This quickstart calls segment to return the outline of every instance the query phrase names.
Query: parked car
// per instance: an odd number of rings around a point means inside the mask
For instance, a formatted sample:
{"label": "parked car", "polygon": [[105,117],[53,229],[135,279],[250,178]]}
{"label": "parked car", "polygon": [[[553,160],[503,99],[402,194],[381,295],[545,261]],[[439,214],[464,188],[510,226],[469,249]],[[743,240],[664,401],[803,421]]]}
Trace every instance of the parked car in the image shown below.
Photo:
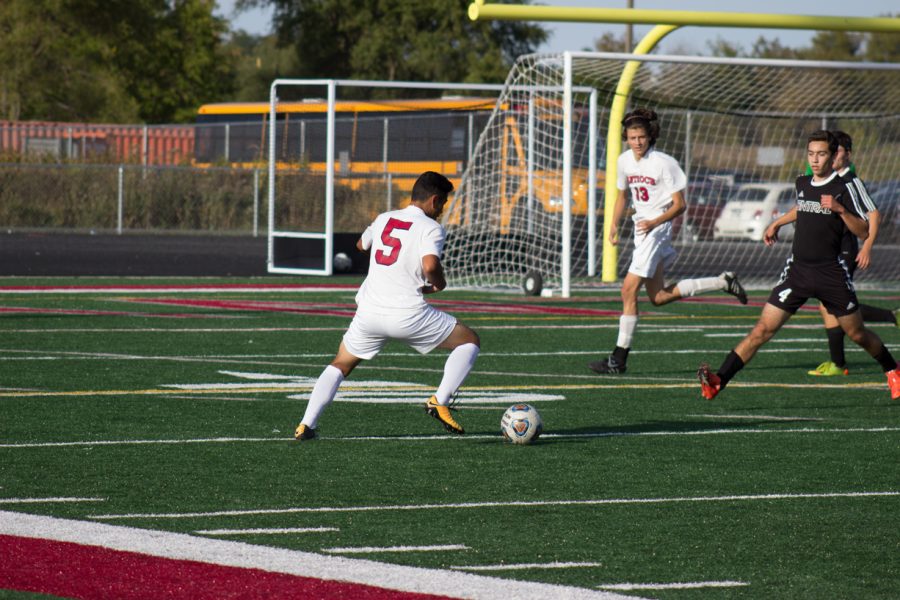
{"label": "parked car", "polygon": [[878,238],[876,243],[900,243],[900,181],[887,181],[876,185],[870,195],[880,214],[880,224]]}
{"label": "parked car", "polygon": [[686,219],[686,232],[694,241],[713,239],[715,223],[727,201],[734,193],[734,189],[727,181],[713,181],[690,183],[684,191],[685,200],[687,207],[685,215],[678,217],[673,223],[673,238],[678,239],[679,235],[686,235],[681,230]]}
{"label": "parked car", "polygon": [[[767,227],[772,221],[792,208],[796,202],[795,186],[791,183],[773,182],[749,183],[739,186],[732,197],[725,204],[720,215],[715,222],[713,234],[714,239],[745,239],[761,241]],[[793,225],[788,225],[779,230],[779,238],[784,240],[793,238]]]}

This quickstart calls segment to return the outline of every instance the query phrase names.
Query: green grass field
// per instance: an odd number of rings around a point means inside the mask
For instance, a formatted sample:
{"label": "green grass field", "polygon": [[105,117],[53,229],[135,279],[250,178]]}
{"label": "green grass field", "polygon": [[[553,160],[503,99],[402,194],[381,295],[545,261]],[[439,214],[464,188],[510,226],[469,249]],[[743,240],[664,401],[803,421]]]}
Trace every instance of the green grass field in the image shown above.
{"label": "green grass field", "polygon": [[[731,598],[900,598],[900,402],[890,400],[884,376],[876,363],[848,341],[849,377],[820,379],[805,374],[828,355],[817,312],[801,311],[714,402],[701,399],[694,372],[702,360],[716,366],[754,323],[767,292],[756,291],[746,307],[715,297],[654,308],[646,302],[626,376],[600,377],[585,366],[614,347],[620,305],[616,290],[595,291],[567,299],[450,291],[431,298],[480,333],[483,351],[458,400],[466,437],[449,437],[420,407],[439,383],[446,353],[423,356],[395,343],[354,372],[320,422],[321,439],[300,445],[291,439],[315,379],[333,355],[352,314],[354,289],[260,292],[235,288],[215,292],[115,287],[189,285],[196,281],[151,279],[44,280],[7,278],[0,285],[0,510],[167,531],[383,562],[606,590],[634,596],[679,600]],[[503,409],[517,401],[531,402],[543,415],[545,435],[531,447],[504,444],[498,432]],[[199,281],[203,284],[352,284],[358,278]],[[881,323],[872,327],[900,358],[900,328]],[[897,292],[865,291],[860,298],[892,309],[900,303]],[[9,293],[17,286],[95,286],[94,291],[64,289],[49,293]]]}

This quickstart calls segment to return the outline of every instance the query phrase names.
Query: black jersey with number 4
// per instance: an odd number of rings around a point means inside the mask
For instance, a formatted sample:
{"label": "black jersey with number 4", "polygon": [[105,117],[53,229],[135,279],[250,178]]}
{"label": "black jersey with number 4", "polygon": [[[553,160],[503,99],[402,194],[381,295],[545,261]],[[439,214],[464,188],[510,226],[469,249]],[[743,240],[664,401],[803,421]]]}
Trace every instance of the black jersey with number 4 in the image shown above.
{"label": "black jersey with number 4", "polygon": [[830,195],[847,210],[858,217],[861,215],[859,205],[851,195],[844,181],[835,171],[823,181],[813,181],[813,175],[799,176],[796,181],[797,204],[798,210],[792,249],[794,259],[809,264],[833,263],[841,253],[842,239],[849,230],[840,216],[821,205],[821,196]]}

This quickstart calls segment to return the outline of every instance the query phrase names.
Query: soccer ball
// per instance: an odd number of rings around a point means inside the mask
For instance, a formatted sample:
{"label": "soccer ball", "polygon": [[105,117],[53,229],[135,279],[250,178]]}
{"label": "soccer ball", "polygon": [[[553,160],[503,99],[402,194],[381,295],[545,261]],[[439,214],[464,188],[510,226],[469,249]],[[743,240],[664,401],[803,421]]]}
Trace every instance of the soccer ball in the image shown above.
{"label": "soccer ball", "polygon": [[529,444],[537,440],[542,431],[542,419],[538,412],[533,406],[526,404],[515,404],[505,411],[501,419],[501,432],[505,439],[514,444]]}
{"label": "soccer ball", "polygon": [[333,258],[333,268],[334,272],[342,273],[350,271],[352,267],[352,259],[345,253],[341,252],[336,254]]}

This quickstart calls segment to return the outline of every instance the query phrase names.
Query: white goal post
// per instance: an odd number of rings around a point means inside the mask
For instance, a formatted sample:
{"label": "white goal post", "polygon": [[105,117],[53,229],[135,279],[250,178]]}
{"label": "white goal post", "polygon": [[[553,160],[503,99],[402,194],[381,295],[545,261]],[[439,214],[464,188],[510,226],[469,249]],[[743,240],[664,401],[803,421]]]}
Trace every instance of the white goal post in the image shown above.
{"label": "white goal post", "polygon": [[[763,228],[792,201],[791,183],[805,170],[806,135],[817,129],[843,130],[853,136],[853,163],[878,204],[882,222],[870,269],[856,272],[856,282],[900,285],[900,64],[775,60],[567,52],[521,56],[513,67],[444,220],[448,233],[444,261],[453,287],[520,287],[526,275],[539,275],[544,285],[567,297],[573,287],[597,285],[596,271],[603,254],[602,215],[613,203],[589,200],[594,194],[603,199],[604,182],[614,168],[616,156],[606,156],[610,110],[623,69],[629,61],[639,61],[628,101],[631,107],[650,107],[660,115],[661,134],[656,147],[677,158],[688,176],[687,211],[674,225],[679,259],[667,275],[670,279],[736,270],[749,285],[771,286],[791,246],[787,241],[768,249],[759,240]],[[621,278],[630,261],[632,242],[629,234],[619,243],[618,274]]]}
{"label": "white goal post", "polygon": [[379,212],[402,207],[417,176],[424,170],[439,170],[457,184],[473,154],[475,140],[489,118],[502,84],[433,83],[319,79],[278,79],[272,82],[262,141],[258,121],[231,123],[230,133],[248,144],[266,148],[268,191],[268,271],[272,273],[326,275],[342,271],[364,271],[368,263],[355,252],[355,241]]}

